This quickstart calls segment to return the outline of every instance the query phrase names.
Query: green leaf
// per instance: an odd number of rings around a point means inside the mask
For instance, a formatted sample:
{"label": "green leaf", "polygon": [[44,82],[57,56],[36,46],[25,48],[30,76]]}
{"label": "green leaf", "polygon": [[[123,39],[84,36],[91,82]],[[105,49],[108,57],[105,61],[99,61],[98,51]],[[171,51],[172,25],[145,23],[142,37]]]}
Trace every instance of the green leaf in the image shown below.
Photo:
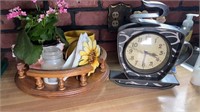
{"label": "green leaf", "polygon": [[25,63],[29,65],[34,63],[37,62],[38,58],[39,59],[42,52],[42,45],[36,45],[32,44],[26,32],[24,30],[18,35],[16,44],[14,48],[14,53],[16,56],[18,58],[24,61]]}
{"label": "green leaf", "polygon": [[34,63],[37,62],[40,57],[40,56],[42,52],[42,46],[40,45],[33,45],[29,52],[30,53],[27,53],[26,57],[25,55],[25,60],[24,58],[25,63],[29,64],[29,65]]}
{"label": "green leaf", "polygon": [[30,28],[32,26],[31,22],[28,22],[25,26],[26,29]]}
{"label": "green leaf", "polygon": [[[48,35],[44,32],[44,33],[40,35],[40,38],[43,40],[49,40],[49,39]],[[51,40],[51,39],[50,38],[50,40]]]}
{"label": "green leaf", "polygon": [[54,24],[59,20],[54,16],[47,18],[46,21],[45,27],[48,27],[46,28],[54,26]]}
{"label": "green leaf", "polygon": [[55,31],[58,37],[60,38],[61,42],[63,42],[67,48],[68,44],[68,43],[65,38],[63,30],[59,28],[55,28]]}
{"label": "green leaf", "polygon": [[34,36],[37,37],[35,36],[39,36],[44,32],[45,32],[46,29],[41,25],[43,24],[39,24],[34,27],[32,29],[29,34],[34,37]]}
{"label": "green leaf", "polygon": [[26,18],[27,21],[31,20],[31,19],[28,15]]}

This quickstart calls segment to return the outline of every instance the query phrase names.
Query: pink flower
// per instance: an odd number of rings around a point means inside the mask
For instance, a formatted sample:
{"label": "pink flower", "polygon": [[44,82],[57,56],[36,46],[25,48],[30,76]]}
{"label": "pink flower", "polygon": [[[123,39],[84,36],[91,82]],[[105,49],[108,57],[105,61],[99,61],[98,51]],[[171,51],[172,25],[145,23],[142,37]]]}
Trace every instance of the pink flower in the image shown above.
{"label": "pink flower", "polygon": [[39,23],[43,20],[40,18],[37,20],[38,22]]}
{"label": "pink flower", "polygon": [[67,10],[68,6],[67,2],[66,2],[63,0],[59,0],[56,2],[58,7],[59,13],[63,14],[61,13],[67,13]]}
{"label": "pink flower", "polygon": [[48,14],[46,15],[53,14],[57,11],[56,10],[50,7],[49,6],[49,9],[46,13]]}
{"label": "pink flower", "polygon": [[59,12],[60,14],[65,13],[67,13],[67,9],[61,8],[60,7]]}
{"label": "pink flower", "polygon": [[21,14],[22,16],[26,16],[27,15],[26,12],[22,11],[21,10]]}
{"label": "pink flower", "polygon": [[45,15],[44,14],[40,14],[40,16],[38,20],[37,19],[38,23],[42,21],[44,19]]}
{"label": "pink flower", "polygon": [[16,7],[12,9],[9,10],[10,13],[7,14],[7,19],[10,19],[15,18],[21,16],[26,16],[27,15],[26,12],[20,10],[22,9],[18,6],[19,7]]}
{"label": "pink flower", "polygon": [[44,14],[40,14],[40,18],[43,19],[44,18]]}
{"label": "pink flower", "polygon": [[21,8],[18,6],[14,8],[9,10],[9,12],[12,12],[21,11]]}
{"label": "pink flower", "polygon": [[62,7],[62,3],[61,5],[59,2],[58,7]]}
{"label": "pink flower", "polygon": [[36,3],[38,1],[36,0],[30,0],[34,3]]}
{"label": "pink flower", "polygon": [[68,8],[68,3],[63,0],[57,0],[57,5],[60,9],[60,7]]}

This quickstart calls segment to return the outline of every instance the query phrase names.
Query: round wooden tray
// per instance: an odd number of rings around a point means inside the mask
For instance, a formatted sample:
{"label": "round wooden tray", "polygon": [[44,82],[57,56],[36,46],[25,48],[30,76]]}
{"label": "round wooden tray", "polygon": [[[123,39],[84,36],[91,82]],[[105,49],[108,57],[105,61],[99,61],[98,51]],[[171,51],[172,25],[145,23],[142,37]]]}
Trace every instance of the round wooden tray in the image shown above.
{"label": "round wooden tray", "polygon": [[85,86],[80,86],[80,82],[76,79],[79,77],[69,77],[65,82],[64,80],[64,84],[66,88],[65,90],[61,91],[58,90],[58,85],[51,85],[45,84],[45,87],[41,90],[36,89],[36,85],[35,84],[36,80],[33,77],[27,76],[26,77],[22,79],[18,78],[19,77],[18,73],[15,77],[15,81],[18,88],[22,90],[22,91],[31,95],[45,97],[57,97],[73,95],[87,91],[91,89],[99,84],[104,82],[107,78],[110,71],[107,64],[105,62],[105,70],[103,73],[100,68],[97,68],[95,73],[91,74],[91,76],[87,77],[87,83],[89,83]]}
{"label": "round wooden tray", "polygon": [[[84,92],[89,90],[96,86],[98,84],[102,83],[108,76],[109,72],[110,72],[105,60],[106,60],[107,55],[106,51],[102,48],[101,49],[101,54],[98,60],[100,64],[100,66],[96,69],[95,73],[94,73],[89,76],[86,75],[92,70],[92,66],[89,64],[79,67],[69,69],[55,70],[47,70],[35,69],[27,67],[26,65],[22,63],[18,63],[17,66],[18,72],[15,77],[15,80],[17,87],[26,93],[36,96],[47,97],[54,97],[67,96],[76,94]],[[44,84],[43,78],[57,78],[58,80],[58,84],[54,85],[49,85],[45,83]],[[69,77],[65,81],[63,80],[65,77]]]}

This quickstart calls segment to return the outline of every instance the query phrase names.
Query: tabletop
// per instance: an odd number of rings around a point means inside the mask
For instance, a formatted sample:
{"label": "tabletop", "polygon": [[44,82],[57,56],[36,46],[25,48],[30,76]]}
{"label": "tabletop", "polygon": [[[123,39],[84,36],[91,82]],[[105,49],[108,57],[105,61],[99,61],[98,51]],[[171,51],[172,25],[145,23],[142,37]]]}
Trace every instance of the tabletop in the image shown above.
{"label": "tabletop", "polygon": [[[11,112],[22,111],[28,112],[31,111],[40,111],[71,112],[133,112],[131,111],[138,112],[200,112],[200,87],[193,86],[190,82],[191,76],[191,72],[180,66],[177,67],[177,72],[176,76],[180,83],[180,85],[173,88],[164,90],[154,89],[139,88],[127,87],[122,87],[117,85],[113,83],[108,79],[97,87],[96,87],[89,91],[76,95],[66,97],[54,98],[50,98],[50,99],[32,96],[23,92],[17,88],[14,81],[14,77],[16,73],[16,66],[14,62],[10,62],[8,67],[1,79],[0,84],[1,98],[0,109],[2,112],[7,111]],[[111,70],[119,70],[120,66],[116,58],[107,58],[107,62]]]}

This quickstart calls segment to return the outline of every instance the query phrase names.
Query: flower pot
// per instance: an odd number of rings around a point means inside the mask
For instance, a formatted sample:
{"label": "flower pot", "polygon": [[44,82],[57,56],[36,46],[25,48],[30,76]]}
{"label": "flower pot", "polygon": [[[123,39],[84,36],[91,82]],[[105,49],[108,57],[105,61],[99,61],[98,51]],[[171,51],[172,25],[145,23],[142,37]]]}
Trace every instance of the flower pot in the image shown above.
{"label": "flower pot", "polygon": [[57,45],[59,42],[58,40],[51,40],[47,41],[44,41],[42,44],[37,41],[31,41],[33,44],[38,45],[42,45],[44,47]]}

